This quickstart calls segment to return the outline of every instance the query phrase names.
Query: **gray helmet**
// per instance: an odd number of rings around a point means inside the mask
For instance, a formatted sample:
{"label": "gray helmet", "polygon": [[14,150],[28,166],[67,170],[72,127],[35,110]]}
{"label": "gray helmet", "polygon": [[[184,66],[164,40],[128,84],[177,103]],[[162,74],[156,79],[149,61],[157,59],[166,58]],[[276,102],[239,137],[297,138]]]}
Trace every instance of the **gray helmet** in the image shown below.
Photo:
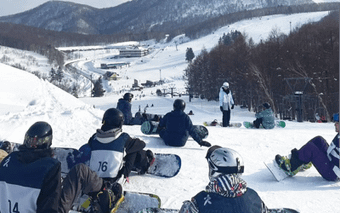
{"label": "gray helmet", "polygon": [[225,148],[218,146],[215,145],[208,149],[206,157],[209,167],[209,179],[211,180],[222,174],[244,173],[244,165],[243,160],[240,154],[234,150],[229,148]]}
{"label": "gray helmet", "polygon": [[25,135],[24,142],[23,144],[28,148],[36,148],[41,149],[50,148],[52,141],[53,136],[52,135],[52,129],[50,125],[48,123],[44,122],[36,122],[28,129]]}

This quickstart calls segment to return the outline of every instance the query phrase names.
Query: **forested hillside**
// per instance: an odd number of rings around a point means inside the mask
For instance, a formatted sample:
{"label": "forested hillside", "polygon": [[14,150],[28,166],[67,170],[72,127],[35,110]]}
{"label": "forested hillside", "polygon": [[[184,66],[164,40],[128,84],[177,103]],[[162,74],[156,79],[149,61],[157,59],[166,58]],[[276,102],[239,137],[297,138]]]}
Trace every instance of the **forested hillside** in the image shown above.
{"label": "forested hillside", "polygon": [[270,102],[276,112],[280,114],[282,118],[293,119],[296,115],[297,104],[302,104],[304,120],[314,120],[315,109],[320,109],[322,113],[328,115],[328,120],[330,120],[329,116],[338,111],[337,99],[338,95],[339,63],[339,20],[338,12],[334,12],[319,22],[307,24],[298,29],[293,29],[289,36],[285,35],[274,29],[268,39],[255,45],[252,41],[247,39],[241,32],[234,31],[220,38],[218,45],[209,52],[203,50],[186,69],[186,76],[188,80],[188,87],[192,94],[198,94],[209,100],[217,99],[219,88],[224,81],[229,81],[236,103],[255,110],[264,102]]}

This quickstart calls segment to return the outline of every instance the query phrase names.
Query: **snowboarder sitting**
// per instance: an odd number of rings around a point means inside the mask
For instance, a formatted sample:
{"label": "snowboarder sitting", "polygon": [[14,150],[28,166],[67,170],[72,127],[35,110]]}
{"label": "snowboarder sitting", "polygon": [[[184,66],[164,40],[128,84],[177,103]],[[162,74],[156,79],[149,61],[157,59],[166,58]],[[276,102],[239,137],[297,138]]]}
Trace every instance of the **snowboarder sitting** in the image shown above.
{"label": "snowboarder sitting", "polygon": [[141,121],[136,121],[139,119],[135,120],[136,119],[132,116],[131,107],[131,102],[134,96],[132,93],[125,93],[123,97],[118,100],[117,106],[116,108],[121,111],[124,115],[124,124],[126,125],[130,125],[141,124]]}
{"label": "snowboarder sitting", "polygon": [[210,181],[205,190],[200,192],[189,201],[184,201],[179,213],[188,213],[211,212],[216,212],[245,213],[243,212],[252,213],[259,212],[263,213],[267,212],[267,208],[257,193],[252,189],[247,187],[247,183],[239,176],[244,172],[244,165],[243,160],[239,153],[234,150],[228,148],[224,148],[215,145],[208,149],[206,157],[209,169],[209,177]]}
{"label": "snowboarder sitting", "polygon": [[270,104],[266,102],[266,103],[263,104],[264,110],[260,112],[255,114],[256,120],[253,121],[253,124],[255,128],[260,128],[260,124],[261,125],[266,129],[273,129],[275,126],[275,120],[274,113],[271,108]]}
{"label": "snowboarder sitting", "polygon": [[122,132],[122,128],[124,121],[124,115],[119,109],[111,108],[104,113],[102,121],[102,125],[90,139],[87,144],[83,145],[80,150],[84,156],[88,156],[90,163],[90,168],[98,173],[99,176],[110,181],[114,182],[118,180],[123,176],[128,180],[129,175],[132,170],[136,171],[140,174],[145,174],[149,167],[154,161],[154,156],[151,150],[143,150],[147,144],[138,138],[132,138],[126,133]]}
{"label": "snowboarder sitting", "polygon": [[84,164],[79,164],[72,168],[61,184],[61,163],[57,160],[52,158],[53,152],[51,148],[52,142],[52,128],[47,122],[36,122],[26,132],[23,145],[20,146],[18,151],[13,152],[3,159],[0,165],[0,189],[1,193],[0,206],[0,212],[31,212],[56,212],[67,213],[71,208],[73,203],[80,194],[93,194],[97,203],[97,209],[109,211],[122,196],[122,187],[118,184],[112,185],[106,182],[88,167]]}
{"label": "snowboarder sitting", "polygon": [[188,139],[189,135],[201,146],[205,146],[210,147],[211,145],[210,143],[202,140],[197,131],[197,128],[194,127],[190,118],[184,111],[186,104],[182,99],[176,99],[173,104],[173,111],[168,113],[161,119],[159,123],[157,132],[159,132],[159,135],[163,140],[166,145],[180,147],[185,145]]}
{"label": "snowboarder sitting", "polygon": [[[298,150],[296,149],[291,150],[291,155],[286,157],[287,156],[276,155],[275,159],[281,168],[285,171],[287,175],[292,176],[296,175],[301,170],[310,168],[312,163],[323,178],[329,181],[334,181],[339,180],[340,176],[339,162],[340,158],[339,153],[339,133],[337,134],[332,141],[330,146],[323,137],[319,136],[314,137]],[[339,113],[333,115],[333,119],[335,123],[335,130],[337,133],[339,132]]]}

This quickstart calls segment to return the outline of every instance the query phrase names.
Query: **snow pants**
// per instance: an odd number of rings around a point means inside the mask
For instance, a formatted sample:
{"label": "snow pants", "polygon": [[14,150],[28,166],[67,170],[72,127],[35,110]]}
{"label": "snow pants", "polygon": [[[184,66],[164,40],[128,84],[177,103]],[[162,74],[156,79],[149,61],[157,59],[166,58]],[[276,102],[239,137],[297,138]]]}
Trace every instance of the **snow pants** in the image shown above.
{"label": "snow pants", "polygon": [[222,118],[223,127],[228,127],[230,124],[230,118],[231,110],[223,110],[222,113],[223,113]]}
{"label": "snow pants", "polygon": [[60,199],[59,205],[58,212],[63,213],[68,213],[76,199],[80,197],[81,193],[87,194],[93,192],[99,192],[103,185],[103,180],[93,171],[89,167],[84,164],[76,164],[70,171],[64,180],[62,184],[63,186]]}
{"label": "snow pants", "polygon": [[309,141],[302,147],[297,151],[299,160],[300,160],[305,163],[307,163],[312,162],[312,163],[323,178],[329,181],[334,181],[338,178],[337,177],[333,170],[334,164],[328,159],[327,154],[327,150],[329,145],[323,137],[319,136],[315,137]]}

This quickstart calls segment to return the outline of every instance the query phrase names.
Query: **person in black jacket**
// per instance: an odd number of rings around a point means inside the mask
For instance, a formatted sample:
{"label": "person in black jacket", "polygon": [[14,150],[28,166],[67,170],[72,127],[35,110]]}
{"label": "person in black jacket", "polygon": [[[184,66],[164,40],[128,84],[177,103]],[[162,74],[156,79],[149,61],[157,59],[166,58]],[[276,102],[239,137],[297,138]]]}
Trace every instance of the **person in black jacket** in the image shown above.
{"label": "person in black jacket", "polygon": [[239,176],[244,172],[244,165],[243,160],[240,154],[234,150],[229,148],[225,148],[218,146],[213,146],[208,149],[206,156],[209,168],[209,177],[210,181],[205,190],[198,193],[189,201],[184,201],[179,213],[195,213],[212,212],[219,213],[217,212],[242,213],[267,213],[268,209],[255,190],[247,187],[247,183]]}
{"label": "person in black jacket", "polygon": [[158,127],[159,136],[162,138],[166,145],[171,146],[175,146],[180,147],[185,145],[188,139],[189,135],[201,146],[206,146],[208,147],[212,145],[209,142],[203,141],[199,135],[190,118],[184,111],[186,104],[182,99],[176,99],[173,104],[173,111],[169,112],[160,120]]}
{"label": "person in black jacket", "polygon": [[[0,189],[1,193],[0,206],[0,212],[35,212],[40,213],[50,212],[48,213],[58,212],[67,213],[71,208],[73,203],[81,193],[99,195],[98,208],[102,208],[106,211],[111,208],[110,203],[114,204],[117,199],[121,197],[121,186],[116,184],[114,187],[103,181],[96,173],[92,171],[85,164],[79,164],[72,168],[61,184],[61,163],[57,160],[53,158],[53,152],[51,148],[52,140],[52,128],[47,122],[36,122],[26,132],[23,145],[20,146],[18,151],[13,152],[3,159],[0,165]],[[115,189],[116,195],[111,189]]]}
{"label": "person in black jacket", "polygon": [[99,176],[112,182],[119,180],[123,175],[127,182],[131,171],[134,170],[141,174],[145,173],[154,160],[154,156],[151,150],[144,150],[146,145],[145,142],[137,138],[131,138],[128,133],[123,132],[122,128],[124,121],[124,115],[119,109],[111,108],[106,110],[103,116],[101,129],[97,129],[95,134],[89,139],[88,143],[83,146],[78,150],[89,157],[90,167],[92,170],[96,171]]}

